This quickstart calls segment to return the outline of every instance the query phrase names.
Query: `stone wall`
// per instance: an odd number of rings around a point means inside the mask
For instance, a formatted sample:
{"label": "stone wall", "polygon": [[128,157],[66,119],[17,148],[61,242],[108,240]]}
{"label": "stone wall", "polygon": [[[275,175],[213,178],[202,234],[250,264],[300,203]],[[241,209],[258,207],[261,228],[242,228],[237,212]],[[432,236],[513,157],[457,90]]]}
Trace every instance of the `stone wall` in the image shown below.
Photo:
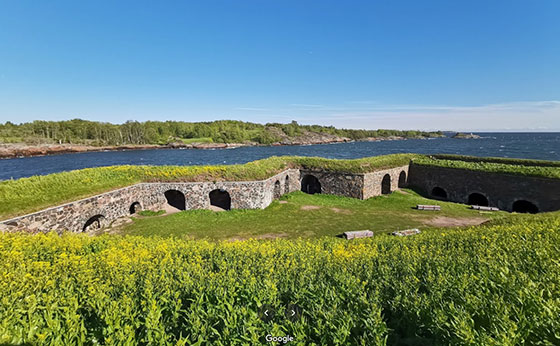
{"label": "stone wall", "polygon": [[401,187],[406,187],[407,185],[409,170],[409,165],[405,166],[368,173],[364,174],[364,183],[363,190],[362,199],[366,199],[383,194],[382,189],[382,184],[383,178],[388,174],[390,178],[390,192],[397,190],[399,187],[399,179],[404,171],[404,181],[401,181]]}
{"label": "stone wall", "polygon": [[[307,175],[312,175],[318,179],[322,193],[364,199],[369,198],[394,191],[400,187],[409,186],[429,198],[434,187],[440,187],[446,191],[448,200],[461,203],[467,203],[469,194],[480,193],[487,198],[490,206],[495,206],[503,210],[511,211],[514,201],[525,200],[535,204],[540,211],[560,210],[560,180],[471,171],[458,169],[416,165],[410,165],[363,174],[356,174],[326,171],[289,169],[262,181],[228,182],[152,183],[142,183],[4,221],[0,225],[9,225],[32,232],[57,231],[68,230],[74,232],[82,232],[86,224],[99,216],[100,226],[105,226],[117,219],[131,214],[131,205],[136,204],[141,209],[158,210],[163,208],[168,202],[165,196],[166,191],[175,190],[184,196],[186,210],[195,209],[205,209],[210,207],[210,191],[221,190],[227,192],[231,200],[231,209],[264,209],[275,199],[287,193],[300,190],[303,178]],[[385,187],[383,181],[388,176]]]}
{"label": "stone wall", "polygon": [[342,173],[338,172],[310,170],[300,170],[300,181],[306,175],[313,175],[318,179],[321,185],[322,193],[356,198],[361,199],[367,199],[382,194],[382,184],[383,178],[388,174],[390,178],[390,187],[389,192],[396,191],[399,187],[399,178],[401,173],[404,172],[404,183],[402,187],[406,186],[408,174],[408,165],[405,166],[363,174]]}
{"label": "stone wall", "polygon": [[447,192],[447,200],[467,204],[469,194],[478,193],[486,197],[490,205],[508,211],[512,211],[513,202],[520,200],[526,200],[537,206],[540,212],[560,210],[560,180],[534,177],[483,172],[462,169],[418,165],[410,164],[410,175],[409,186],[425,196],[430,197],[434,187],[439,187]]}
{"label": "stone wall", "polygon": [[357,174],[334,172],[328,171],[308,170],[300,169],[300,175],[298,189],[301,187],[301,180],[307,175],[311,175],[315,177],[319,180],[321,187],[321,193],[357,198],[362,199],[363,181],[363,174]]}
{"label": "stone wall", "polygon": [[[74,232],[81,232],[88,221],[100,216],[101,226],[106,226],[118,218],[131,214],[131,208],[133,204],[138,203],[141,209],[159,210],[168,203],[164,193],[169,190],[176,190],[185,195],[185,210],[196,209],[205,209],[210,207],[210,192],[217,189],[227,191],[231,199],[231,209],[261,209],[267,207],[274,199],[282,195],[299,189],[299,170],[290,169],[263,181],[229,182],[158,183],[142,183],[116,190],[110,192],[47,209],[1,222],[6,225],[14,226],[20,229],[25,229],[31,232],[60,231],[68,230]],[[277,193],[275,197],[275,188]]]}
{"label": "stone wall", "polygon": [[21,229],[25,229],[32,232],[70,230],[74,232],[79,232],[83,230],[84,226],[88,220],[97,215],[102,215],[104,219],[101,224],[104,226],[119,217],[130,214],[130,208],[134,202],[139,202],[141,207],[145,207],[143,192],[140,185],[134,185],[129,187],[123,188],[99,195],[50,208],[30,214],[8,220],[1,223],[14,226]]}

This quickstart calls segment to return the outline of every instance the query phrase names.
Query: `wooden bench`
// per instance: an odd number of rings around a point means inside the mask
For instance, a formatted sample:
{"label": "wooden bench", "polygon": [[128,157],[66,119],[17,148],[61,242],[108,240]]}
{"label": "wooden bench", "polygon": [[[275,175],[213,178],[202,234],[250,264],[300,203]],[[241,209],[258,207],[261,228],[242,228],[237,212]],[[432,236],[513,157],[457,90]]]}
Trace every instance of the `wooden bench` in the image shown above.
{"label": "wooden bench", "polygon": [[499,211],[500,209],[495,207],[481,206],[475,205],[471,205],[471,209],[483,211]]}
{"label": "wooden bench", "polygon": [[391,234],[395,236],[408,236],[415,235],[421,233],[419,229],[406,229],[408,230],[398,231],[392,232]]}
{"label": "wooden bench", "polygon": [[346,239],[351,239],[364,238],[371,237],[373,236],[373,232],[369,230],[364,230],[360,231],[353,231],[345,232],[343,233],[343,237]]}
{"label": "wooden bench", "polygon": [[419,210],[435,211],[439,211],[441,210],[441,206],[437,205],[417,205],[416,209],[417,208]]}

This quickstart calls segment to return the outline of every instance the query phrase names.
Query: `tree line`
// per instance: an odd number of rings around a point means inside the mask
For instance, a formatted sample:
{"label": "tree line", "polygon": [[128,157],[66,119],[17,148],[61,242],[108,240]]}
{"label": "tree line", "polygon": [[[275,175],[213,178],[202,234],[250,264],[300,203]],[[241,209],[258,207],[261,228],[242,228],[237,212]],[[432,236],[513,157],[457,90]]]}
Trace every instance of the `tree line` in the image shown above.
{"label": "tree line", "polygon": [[144,122],[130,121],[120,124],[73,119],[66,121],[34,121],[29,123],[17,124],[10,122],[0,123],[0,143],[50,144],[54,143],[63,144],[112,145],[157,144],[162,145],[183,140],[198,139],[220,143],[232,143],[255,142],[261,144],[269,144],[280,141],[286,137],[293,138],[311,132],[329,134],[356,140],[364,139],[370,137],[381,137],[398,136],[410,138],[431,137],[438,137],[444,135],[440,132],[407,131],[395,130],[364,130],[338,129],[332,126],[308,125],[301,125],[294,121],[287,124],[274,123],[262,124],[230,120],[224,120],[208,122],[156,121],[148,121]]}

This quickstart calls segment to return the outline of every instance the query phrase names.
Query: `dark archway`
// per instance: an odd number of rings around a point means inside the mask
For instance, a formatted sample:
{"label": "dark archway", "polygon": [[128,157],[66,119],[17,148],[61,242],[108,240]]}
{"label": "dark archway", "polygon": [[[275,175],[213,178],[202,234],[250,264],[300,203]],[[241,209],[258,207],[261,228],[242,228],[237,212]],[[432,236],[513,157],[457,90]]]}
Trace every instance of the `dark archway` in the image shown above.
{"label": "dark archway", "polygon": [[401,188],[406,187],[407,178],[406,173],[407,172],[403,171],[399,174],[398,187]]}
{"label": "dark archway", "polygon": [[306,192],[304,193],[312,194],[321,193],[321,185],[319,181],[315,176],[311,175],[305,175],[302,180],[301,185],[301,191]]}
{"label": "dark archway", "polygon": [[278,180],[277,180],[274,185],[273,196],[274,199],[281,197],[282,193],[280,181]]}
{"label": "dark archway", "polygon": [[104,226],[105,218],[103,215],[99,214],[88,219],[84,225],[83,230],[83,232],[100,229]]}
{"label": "dark archway", "polygon": [[129,208],[129,211],[131,215],[134,214],[138,213],[137,212],[142,210],[141,204],[138,202],[133,202]]}
{"label": "dark archway", "polygon": [[381,185],[381,190],[382,194],[390,194],[391,192],[391,176],[388,174],[387,174],[383,177]]}
{"label": "dark archway", "polygon": [[226,190],[222,189],[218,189],[211,191],[209,195],[210,199],[210,204],[214,206],[216,206],[225,210],[230,210],[231,208],[231,198],[229,194]]}
{"label": "dark archway", "polygon": [[514,202],[512,206],[512,210],[513,212],[522,213],[529,213],[534,214],[539,212],[539,210],[537,206],[533,203],[525,200],[519,200]]}
{"label": "dark archway", "polygon": [[489,206],[489,202],[487,198],[483,195],[479,193],[471,193],[468,197],[468,203],[469,205],[482,206]]}
{"label": "dark archway", "polygon": [[171,206],[180,210],[186,210],[186,208],[185,195],[181,192],[177,190],[169,190],[164,193],[164,194],[168,204]]}
{"label": "dark archway", "polygon": [[289,176],[286,176],[285,180],[285,184],[284,188],[285,194],[289,193],[290,191],[290,180]]}
{"label": "dark archway", "polygon": [[434,187],[431,193],[432,197],[434,197],[438,199],[447,199],[448,196],[446,191],[443,188],[439,187]]}

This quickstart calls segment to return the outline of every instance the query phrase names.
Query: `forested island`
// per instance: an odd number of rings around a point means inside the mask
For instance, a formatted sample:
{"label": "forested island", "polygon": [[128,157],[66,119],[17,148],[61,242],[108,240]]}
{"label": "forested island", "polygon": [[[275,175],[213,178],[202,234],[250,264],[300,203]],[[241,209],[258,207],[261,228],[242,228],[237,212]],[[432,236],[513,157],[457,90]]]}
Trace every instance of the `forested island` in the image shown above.
{"label": "forested island", "polygon": [[286,124],[274,123],[262,124],[230,120],[224,120],[208,122],[154,121],[139,122],[135,121],[128,121],[122,124],[116,124],[75,119],[66,121],[34,121],[29,123],[17,124],[10,122],[0,123],[0,158],[24,156],[46,155],[56,153],[107,150],[162,148],[220,148],[259,145],[298,145],[361,141],[391,140],[415,138],[433,138],[445,136],[442,132],[407,131],[397,130],[368,130],[338,129],[331,126],[309,125],[300,125],[296,121]]}

